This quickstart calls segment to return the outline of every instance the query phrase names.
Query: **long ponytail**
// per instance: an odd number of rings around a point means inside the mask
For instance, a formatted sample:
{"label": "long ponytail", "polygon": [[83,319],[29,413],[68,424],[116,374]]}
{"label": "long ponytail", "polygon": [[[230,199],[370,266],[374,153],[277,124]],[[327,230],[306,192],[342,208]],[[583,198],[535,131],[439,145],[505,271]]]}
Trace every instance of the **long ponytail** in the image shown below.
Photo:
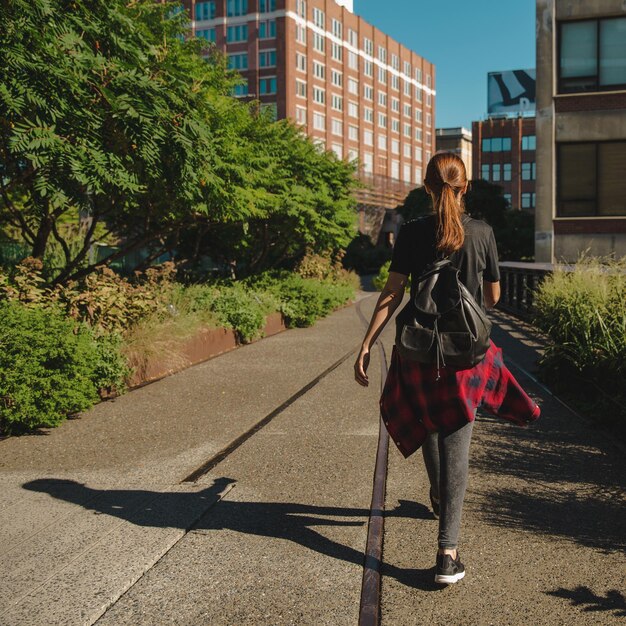
{"label": "long ponytail", "polygon": [[451,254],[463,246],[465,234],[461,218],[464,208],[462,202],[462,196],[467,184],[466,172],[463,161],[456,155],[452,153],[436,153],[428,164],[426,173],[425,182],[428,186],[432,195],[437,222],[436,249],[445,254]]}

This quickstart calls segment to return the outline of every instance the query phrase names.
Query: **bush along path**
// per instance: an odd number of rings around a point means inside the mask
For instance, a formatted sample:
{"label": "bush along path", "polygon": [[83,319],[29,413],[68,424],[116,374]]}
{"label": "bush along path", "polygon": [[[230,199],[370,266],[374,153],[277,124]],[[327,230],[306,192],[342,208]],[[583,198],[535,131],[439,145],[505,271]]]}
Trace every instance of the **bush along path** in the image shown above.
{"label": "bush along path", "polygon": [[287,327],[306,327],[353,299],[358,285],[358,277],[332,264],[303,261],[296,272],[269,272],[239,281],[218,281],[208,284],[183,285],[174,280],[175,270],[173,263],[150,269],[130,281],[105,268],[87,277],[83,282],[49,288],[41,275],[41,261],[27,258],[9,274],[0,274],[0,435],[27,433],[37,428],[56,426],[69,416],[87,410],[102,397],[110,397],[124,392],[131,380],[135,386],[138,382],[131,366],[162,360],[169,364],[169,374],[191,364],[185,356],[185,347],[204,329],[230,329],[239,345],[263,337],[267,318],[273,313],[280,313]]}

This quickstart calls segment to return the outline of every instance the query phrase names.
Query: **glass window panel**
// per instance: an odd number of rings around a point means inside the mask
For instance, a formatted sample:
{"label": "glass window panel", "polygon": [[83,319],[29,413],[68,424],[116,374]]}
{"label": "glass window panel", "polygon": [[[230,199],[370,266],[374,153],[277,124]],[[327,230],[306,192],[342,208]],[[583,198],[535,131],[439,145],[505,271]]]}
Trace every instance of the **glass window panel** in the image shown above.
{"label": "glass window panel", "polygon": [[598,170],[599,174],[598,189],[598,212],[602,215],[617,215],[626,216],[626,179],[624,162],[626,164],[626,142],[613,142],[598,145]]}
{"label": "glass window panel", "polygon": [[497,182],[501,181],[500,180],[501,174],[501,168],[500,164],[493,164],[492,169],[492,181]]}
{"label": "glass window panel", "polygon": [[492,138],[491,141],[491,150],[494,152],[498,152],[502,151],[502,138]]}
{"label": "glass window panel", "polygon": [[626,84],[626,18],[602,20],[600,23],[600,57],[599,80],[601,86]]}
{"label": "glass window panel", "polygon": [[557,186],[558,190],[558,215],[563,216],[573,216],[594,215],[596,211],[596,144],[560,144],[559,149],[558,174]]}
{"label": "glass window panel", "polygon": [[482,140],[482,150],[483,152],[487,152],[491,151],[491,139],[487,138],[486,138]]}
{"label": "glass window panel", "polygon": [[511,163],[504,163],[503,166],[503,180],[506,181],[511,181],[512,167]]}
{"label": "glass window panel", "polygon": [[489,164],[483,164],[481,167],[481,177],[482,179],[487,181],[489,180],[489,176],[490,168]]}
{"label": "glass window panel", "polygon": [[510,151],[511,149],[511,140],[510,136],[502,139],[502,151]]}
{"label": "glass window panel", "polygon": [[595,76],[597,68],[597,21],[587,21],[562,23],[561,36],[560,73],[562,78],[583,77]]}

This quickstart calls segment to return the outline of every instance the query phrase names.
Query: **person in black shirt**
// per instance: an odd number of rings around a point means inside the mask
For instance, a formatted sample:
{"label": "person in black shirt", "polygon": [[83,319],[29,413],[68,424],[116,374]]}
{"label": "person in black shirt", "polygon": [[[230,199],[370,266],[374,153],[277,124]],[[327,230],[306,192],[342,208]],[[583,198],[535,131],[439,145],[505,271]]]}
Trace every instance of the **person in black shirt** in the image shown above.
{"label": "person in black shirt", "polygon": [[[356,381],[363,386],[368,386],[367,371],[371,349],[380,333],[401,302],[409,276],[416,280],[426,267],[438,257],[447,256],[460,271],[460,278],[482,308],[495,306],[500,296],[497,246],[491,227],[479,220],[472,219],[464,213],[463,199],[468,185],[464,162],[454,153],[441,152],[434,155],[426,167],[425,188],[432,198],[435,213],[406,223],[401,227],[393,253],[388,280],[379,298],[354,367]],[[464,577],[465,571],[457,550],[462,507],[467,482],[469,451],[473,422],[470,421],[452,434],[443,437],[434,432],[429,435],[422,448],[431,486],[430,495],[434,515],[438,517],[441,509],[435,577],[436,582],[445,584],[454,583]]]}

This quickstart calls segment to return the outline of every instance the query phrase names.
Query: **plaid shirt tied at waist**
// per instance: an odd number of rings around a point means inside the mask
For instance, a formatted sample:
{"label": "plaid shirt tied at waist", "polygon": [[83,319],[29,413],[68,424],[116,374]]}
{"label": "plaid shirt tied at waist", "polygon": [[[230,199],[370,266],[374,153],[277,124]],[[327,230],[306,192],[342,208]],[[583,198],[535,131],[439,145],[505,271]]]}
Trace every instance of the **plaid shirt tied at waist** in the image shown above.
{"label": "plaid shirt tied at waist", "polygon": [[484,360],[472,368],[459,370],[449,367],[440,367],[439,380],[436,366],[402,358],[394,345],[389,370],[380,401],[381,413],[388,432],[404,457],[408,457],[420,447],[430,432],[438,432],[444,436],[457,430],[467,423],[474,420],[476,408],[480,406],[489,413],[520,425],[525,425],[539,418],[540,408],[524,391],[504,363],[501,350],[492,341]]}

